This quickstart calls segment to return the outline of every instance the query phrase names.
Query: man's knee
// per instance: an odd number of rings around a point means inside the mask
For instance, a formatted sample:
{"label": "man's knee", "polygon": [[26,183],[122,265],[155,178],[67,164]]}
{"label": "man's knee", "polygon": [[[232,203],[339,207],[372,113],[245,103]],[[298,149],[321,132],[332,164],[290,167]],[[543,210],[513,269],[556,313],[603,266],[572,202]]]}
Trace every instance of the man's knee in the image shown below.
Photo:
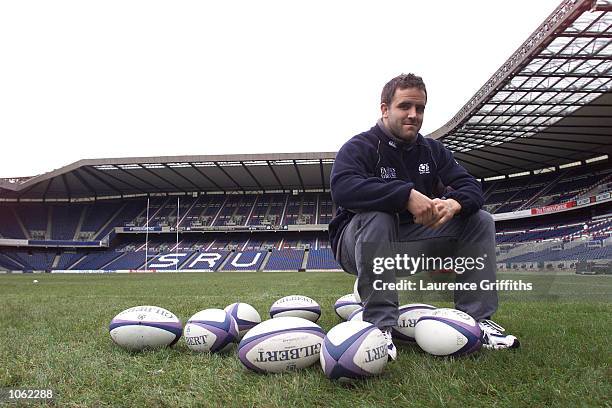
{"label": "man's knee", "polygon": [[483,210],[479,210],[479,211],[470,216],[470,221],[480,228],[486,230],[490,232],[495,233],[495,225],[493,217],[491,214]]}

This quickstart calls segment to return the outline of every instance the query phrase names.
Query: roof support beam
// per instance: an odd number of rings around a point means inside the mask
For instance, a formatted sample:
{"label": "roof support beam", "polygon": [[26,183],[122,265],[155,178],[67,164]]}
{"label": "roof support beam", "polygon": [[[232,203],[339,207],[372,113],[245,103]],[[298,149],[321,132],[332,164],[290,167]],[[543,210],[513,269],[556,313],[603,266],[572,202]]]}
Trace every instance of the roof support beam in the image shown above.
{"label": "roof support beam", "polygon": [[192,164],[194,163],[189,163],[190,166],[195,170],[204,178],[209,182],[215,186],[218,191],[223,191],[223,188],[220,186],[202,171],[197,167]]}
{"label": "roof support beam", "polygon": [[175,169],[171,167],[166,164],[164,164],[165,169],[166,168],[184,180],[189,184],[197,191],[199,190],[199,187],[197,186],[190,180],[186,177],[181,174]]}
{"label": "roof support beam", "polygon": [[246,193],[246,191],[243,186],[242,186],[232,177],[227,173],[227,171],[220,166],[218,162],[215,161],[214,163],[220,171],[224,173],[224,175],[234,183],[237,187],[239,189]]}
{"label": "roof support beam", "polygon": [[279,178],[269,160],[266,160],[268,166],[276,180],[279,186],[281,186],[281,188],[284,192],[285,188],[284,186],[281,182]]}
{"label": "roof support beam", "polygon": [[94,196],[95,199],[97,199],[97,193],[93,187],[81,176],[80,171],[82,169],[75,169],[72,174],[74,175],[85,188],[89,190],[90,194]]}
{"label": "roof support beam", "polygon": [[41,184],[42,182],[33,185],[27,188],[22,191],[19,191],[17,196],[17,200],[19,201],[23,195],[24,195],[35,187]]}
{"label": "roof support beam", "polygon": [[109,173],[109,171],[105,172],[100,171],[94,167],[83,167],[83,170],[87,173],[91,175],[110,188],[115,191],[117,191],[121,196],[124,193],[118,188],[100,176],[102,175],[106,178],[107,177],[113,179],[113,180],[126,185],[130,188],[134,189],[144,194],[147,192],[127,182],[116,177]]}
{"label": "roof support beam", "polygon": [[293,165],[298,177],[302,190],[303,191],[305,191],[305,189],[302,177],[297,164],[295,160],[293,160]]}
{"label": "roof support beam", "polygon": [[71,201],[72,195],[72,193],[67,181],[65,173],[61,175],[61,178],[65,188],[68,193],[68,200]]}
{"label": "roof support beam", "polygon": [[46,202],[46,197],[48,192],[51,185],[55,179],[56,178],[50,178],[47,183],[42,197],[43,202]]}
{"label": "roof support beam", "polygon": [[259,182],[254,176],[247,166],[245,165],[243,161],[240,161],[241,164],[243,168],[246,172],[256,184],[259,188],[261,190],[265,193],[265,189],[263,187]]}
{"label": "roof support beam", "polygon": [[322,188],[325,193],[326,190],[325,181],[323,165],[322,159],[320,159],[319,162],[320,171],[321,181]]}
{"label": "roof support beam", "polygon": [[[176,189],[176,190],[180,190],[187,194],[187,192],[165,178],[152,171],[152,170],[141,165],[139,165],[140,167],[148,173],[157,178],[170,185]],[[143,182],[145,182],[150,185],[152,185],[151,184],[143,180]],[[132,175],[133,177],[137,177],[138,176]],[[164,191],[162,190],[157,187],[160,191]]]}
{"label": "roof support beam", "polygon": [[[157,190],[159,192],[163,192],[163,190],[156,186],[143,179],[142,178],[135,175],[131,172],[127,172],[127,171],[118,167],[117,169],[122,173],[134,178],[142,183],[147,185],[152,188]],[[147,192],[148,195],[151,192]]]}

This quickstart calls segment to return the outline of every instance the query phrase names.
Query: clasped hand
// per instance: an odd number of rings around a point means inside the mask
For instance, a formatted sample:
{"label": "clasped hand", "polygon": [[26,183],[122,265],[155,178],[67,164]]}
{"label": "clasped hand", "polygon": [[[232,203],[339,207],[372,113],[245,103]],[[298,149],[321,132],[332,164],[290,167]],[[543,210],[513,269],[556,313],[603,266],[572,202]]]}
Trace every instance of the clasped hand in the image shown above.
{"label": "clasped hand", "polygon": [[455,216],[461,210],[461,206],[455,199],[438,199],[440,198],[431,199],[414,189],[411,192],[407,205],[407,209],[414,217],[414,223],[423,225],[429,228],[435,229],[443,225]]}

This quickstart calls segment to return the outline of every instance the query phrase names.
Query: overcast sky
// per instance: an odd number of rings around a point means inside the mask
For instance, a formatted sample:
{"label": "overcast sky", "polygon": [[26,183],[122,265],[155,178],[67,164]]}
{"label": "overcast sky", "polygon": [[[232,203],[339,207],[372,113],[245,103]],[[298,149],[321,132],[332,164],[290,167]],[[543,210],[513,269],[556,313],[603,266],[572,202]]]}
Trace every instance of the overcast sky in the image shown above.
{"label": "overcast sky", "polygon": [[427,135],[445,124],[528,37],[558,5],[560,0],[467,1],[180,1],[38,1],[0,1],[0,133],[2,141],[0,177],[34,176],[82,159],[143,156],[335,151],[350,137],[372,126],[380,115],[379,102],[381,88],[393,75],[412,72],[424,77],[429,95],[422,132]]}

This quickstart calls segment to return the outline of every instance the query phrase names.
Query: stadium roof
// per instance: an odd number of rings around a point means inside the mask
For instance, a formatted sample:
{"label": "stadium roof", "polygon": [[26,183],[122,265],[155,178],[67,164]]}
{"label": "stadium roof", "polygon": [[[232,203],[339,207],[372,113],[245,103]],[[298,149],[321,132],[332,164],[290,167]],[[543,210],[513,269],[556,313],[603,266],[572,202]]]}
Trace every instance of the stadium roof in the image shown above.
{"label": "stadium roof", "polygon": [[[533,171],[612,154],[612,5],[611,1],[565,0],[448,123],[428,136],[442,141],[454,151],[456,159],[479,179]],[[147,194],[181,194],[195,192],[329,190],[329,176],[335,153],[312,153],[153,157],[83,160],[36,177],[0,180],[0,199],[39,200],[90,198]]]}
{"label": "stadium roof", "polygon": [[455,156],[471,173],[483,178],[535,170],[545,167],[558,166],[569,162],[580,161],[612,152],[612,17],[612,1],[569,0],[563,2],[447,124],[428,136],[442,141],[455,152]]}
{"label": "stadium roof", "polygon": [[50,199],[113,196],[126,196],[136,194],[159,194],[202,192],[256,191],[329,190],[329,176],[335,153],[329,153],[302,153],[196,156],[147,157],[83,160],[45,174],[25,180],[3,181],[0,185],[1,197],[28,199],[41,198]]}

